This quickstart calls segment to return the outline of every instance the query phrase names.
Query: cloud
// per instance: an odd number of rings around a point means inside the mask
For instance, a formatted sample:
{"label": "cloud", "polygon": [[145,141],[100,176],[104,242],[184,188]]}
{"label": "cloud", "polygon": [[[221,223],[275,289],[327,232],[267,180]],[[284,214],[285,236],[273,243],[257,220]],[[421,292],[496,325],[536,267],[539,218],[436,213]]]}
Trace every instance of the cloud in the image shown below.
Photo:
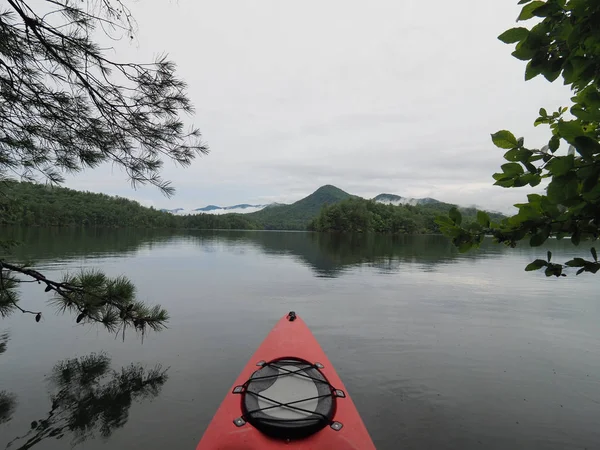
{"label": "cloud", "polygon": [[206,2],[147,1],[132,5],[140,30],[135,44],[117,44],[116,53],[122,59],[148,60],[165,51],[177,62],[179,75],[187,81],[196,112],[193,122],[199,126],[212,152],[185,169],[166,163],[163,176],[173,181],[179,192],[172,200],[164,198],[153,188],[131,191],[123,174],[106,166],[69,179],[69,186],[127,196],[164,208],[194,208],[208,204],[262,203],[267,200],[293,202],[324,184],[334,184],[354,194],[369,197],[385,191],[405,196],[429,196],[452,202],[484,205],[503,210],[524,198],[528,188],[513,191],[492,186],[492,176],[503,162],[502,152],[492,146],[489,134],[504,128],[526,138],[526,144],[540,147],[548,141],[549,130],[532,126],[541,105],[551,110],[568,103],[569,93],[560,83],[550,84],[541,79],[524,82],[524,64],[510,56],[512,49],[496,39],[499,34],[512,26],[519,10],[515,0],[456,0],[452,2],[431,2],[380,0],[369,2],[350,0],[283,2],[279,0]]}

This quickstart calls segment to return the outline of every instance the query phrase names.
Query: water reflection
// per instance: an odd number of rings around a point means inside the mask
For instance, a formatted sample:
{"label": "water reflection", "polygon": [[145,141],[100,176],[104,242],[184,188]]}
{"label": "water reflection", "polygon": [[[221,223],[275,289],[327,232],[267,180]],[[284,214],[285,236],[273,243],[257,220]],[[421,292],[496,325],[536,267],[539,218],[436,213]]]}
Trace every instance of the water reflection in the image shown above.
{"label": "water reflection", "polygon": [[[174,235],[168,231],[160,231],[149,229],[118,229],[96,228],[44,228],[0,227],[0,237],[4,240],[14,240],[19,244],[11,250],[11,256],[22,260],[32,258],[49,260],[57,258],[73,258],[82,257],[91,258],[109,254],[113,255],[120,254],[125,256],[138,250],[145,245],[151,246],[168,240]],[[0,257],[3,256],[0,248]]]}
{"label": "water reflection", "polygon": [[[16,396],[4,390],[0,391],[0,425],[7,422],[11,420],[14,411],[16,406]],[[2,332],[0,335],[0,355],[6,351],[7,347],[7,343],[9,340],[9,332]]]}
{"label": "water reflection", "polygon": [[117,371],[111,370],[111,359],[104,353],[92,354],[83,357],[64,360],[55,365],[49,378],[51,408],[45,417],[32,421],[30,430],[9,442],[5,448],[24,450],[28,449],[48,438],[60,439],[70,435],[71,447],[98,436],[107,438],[117,429],[123,427],[128,419],[130,408],[133,402],[155,398],[168,378],[166,371],[159,366],[149,370],[136,363]]}
{"label": "water reflection", "polygon": [[6,391],[0,391],[0,425],[7,422],[11,420],[13,414],[16,406],[16,396]]}
{"label": "water reflection", "polygon": [[0,354],[4,353],[6,350],[8,341],[9,341],[10,336],[8,332],[3,332],[1,333],[0,334]]}
{"label": "water reflection", "polygon": [[[120,229],[115,230],[99,229],[36,229],[2,228],[0,234],[3,239],[14,239],[24,243],[13,251],[13,258],[22,259],[35,258],[38,263],[83,257],[88,258],[107,256],[126,256],[142,249],[150,250],[156,247],[166,246],[176,242],[186,242],[200,247],[202,252],[211,253],[221,251],[221,247],[241,255],[250,247],[269,255],[290,256],[310,268],[319,277],[338,277],[356,266],[365,265],[378,269],[382,273],[397,273],[407,263],[418,263],[424,271],[435,270],[436,265],[454,262],[459,258],[473,260],[495,256],[509,251],[531,253],[530,248],[510,249],[502,245],[494,244],[491,239],[484,240],[481,248],[461,255],[446,237],[438,235],[402,235],[398,236],[367,234],[341,234],[294,232],[234,231],[184,231]],[[543,249],[566,251],[575,249],[569,241],[548,240]]]}

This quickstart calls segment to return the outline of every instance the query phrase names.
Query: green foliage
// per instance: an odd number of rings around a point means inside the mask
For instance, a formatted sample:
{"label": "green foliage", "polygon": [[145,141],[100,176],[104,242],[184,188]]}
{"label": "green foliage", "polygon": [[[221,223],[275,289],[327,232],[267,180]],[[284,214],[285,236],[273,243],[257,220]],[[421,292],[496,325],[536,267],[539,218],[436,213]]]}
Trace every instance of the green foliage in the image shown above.
{"label": "green foliage", "polygon": [[[370,232],[394,234],[418,234],[439,233],[441,227],[435,220],[437,214],[441,211],[447,212],[449,209],[454,220],[461,222],[462,216],[458,209],[448,204],[443,203],[413,206],[409,205],[390,205],[360,198],[350,198],[335,204],[323,207],[319,215],[311,221],[307,229],[316,231],[351,232]],[[475,219],[473,209],[465,209],[466,221],[471,222]],[[451,220],[452,224],[456,223]]]}
{"label": "green foliage", "polygon": [[[598,25],[600,16],[600,2],[593,0],[548,0],[544,1],[520,1],[524,6],[517,20],[522,21],[541,17],[531,29],[513,28],[500,35],[499,39],[506,43],[517,43],[513,56],[528,63],[525,72],[526,80],[542,75],[551,82],[562,76],[565,85],[569,85],[573,91],[572,104],[549,114],[545,108],[541,108],[534,125],[547,125],[552,132],[547,145],[539,149],[525,147],[523,138],[516,139],[513,133],[503,130],[492,135],[492,141],[497,147],[508,150],[503,157],[509,162],[501,166],[502,171],[493,175],[496,185],[508,188],[537,185],[544,179],[548,181],[545,194],[530,194],[526,203],[516,205],[518,213],[501,221],[486,223],[479,221],[479,227],[468,229],[440,218],[444,231],[463,251],[479,243],[483,234],[492,234],[497,241],[514,247],[519,240],[528,239],[531,246],[541,246],[550,238],[569,238],[577,246],[581,241],[598,239],[600,232],[600,37]],[[576,258],[562,265],[548,261],[537,260],[527,266],[526,271],[544,269],[547,276],[564,276],[565,267],[579,267],[577,274],[584,272],[596,273],[600,267],[592,250],[593,261]],[[562,143],[566,144],[567,152],[559,152]],[[565,116],[569,111],[573,118]]]}
{"label": "green foliage", "polygon": [[147,228],[186,228],[209,229],[256,229],[259,225],[245,216],[236,214],[220,215],[203,214],[186,216],[179,216],[145,207],[134,201],[128,199],[58,187],[25,182],[12,182],[6,181],[0,185],[0,225],[49,226],[70,226],[122,228],[126,227]]}

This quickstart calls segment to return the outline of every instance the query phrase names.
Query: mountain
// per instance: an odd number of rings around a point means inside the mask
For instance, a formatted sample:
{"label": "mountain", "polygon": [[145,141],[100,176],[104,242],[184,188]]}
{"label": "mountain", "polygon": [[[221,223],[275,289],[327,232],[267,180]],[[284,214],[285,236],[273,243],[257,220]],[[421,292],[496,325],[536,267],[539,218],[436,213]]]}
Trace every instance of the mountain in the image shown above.
{"label": "mountain", "polygon": [[167,212],[173,214],[179,214],[185,210],[183,208],[169,209],[165,209],[163,208],[158,210],[162,212]]}
{"label": "mountain", "polygon": [[208,212],[212,211],[222,209],[222,207],[214,205],[209,205],[207,206],[202,208],[198,208],[193,211],[196,211]]}
{"label": "mountain", "polygon": [[[352,195],[331,185],[323,186],[308,196],[290,205],[271,204],[256,212],[245,214],[228,213],[224,214],[188,213],[182,208],[163,211],[145,207],[134,201],[123,198],[31,183],[6,181],[2,185],[0,200],[0,225],[48,226],[121,227],[191,229],[258,229],[305,230],[310,222],[312,229],[319,230],[388,232],[388,228],[392,227],[391,232],[403,234],[436,232],[434,219],[437,214],[447,214],[452,205],[435,201],[414,206],[410,205],[393,206],[379,203]],[[459,208],[463,214],[463,224],[475,220],[476,212],[475,208]],[[241,204],[230,207],[229,212],[257,206]],[[491,213],[492,220],[501,220],[503,216]]]}
{"label": "mountain", "polygon": [[440,203],[442,202],[432,198],[412,198],[404,197],[392,194],[382,193],[373,198],[374,201],[378,203],[397,205],[422,205]]}
{"label": "mountain", "polygon": [[308,196],[290,205],[273,205],[260,211],[248,214],[248,218],[255,221],[266,229],[305,229],[308,222],[319,213],[323,206],[334,204],[354,196],[332,185],[324,185]]}
{"label": "mountain", "polygon": [[237,204],[239,205],[227,206],[223,207],[215,205],[209,205],[205,207],[201,208],[194,209],[192,213],[226,214],[231,213],[246,214],[259,211],[269,206],[267,205]]}

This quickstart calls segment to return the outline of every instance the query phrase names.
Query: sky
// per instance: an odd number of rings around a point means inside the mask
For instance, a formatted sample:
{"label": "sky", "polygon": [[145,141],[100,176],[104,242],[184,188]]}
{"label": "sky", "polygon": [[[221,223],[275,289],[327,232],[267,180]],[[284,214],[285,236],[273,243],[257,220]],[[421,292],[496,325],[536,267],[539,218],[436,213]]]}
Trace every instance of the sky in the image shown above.
{"label": "sky", "polygon": [[524,82],[525,63],[512,57],[512,46],[501,43],[496,36],[514,25],[520,9],[516,0],[373,0],[368,2],[351,0],[258,1],[236,0],[146,0],[130,3],[139,28],[135,40],[116,44],[115,59],[145,62],[165,52],[178,66],[178,73],[189,85],[189,95],[197,111],[185,120],[199,127],[211,154],[197,158],[190,168],[180,168],[167,160],[162,174],[178,189],[175,196],[167,199],[154,187],[132,189],[123,171],[108,165],[67,177],[67,187],[128,197],[152,207],[193,209],[211,204],[225,206],[240,203],[294,202],[327,183],[368,199],[384,192],[409,197],[430,197],[462,205],[479,205],[491,210],[510,211],[511,205],[523,200],[533,188],[507,189],[494,186],[492,176],[504,162],[502,150],[494,148],[489,135],[501,129],[510,129],[532,149],[545,145],[551,133],[545,127],[532,127],[540,106],[552,111],[569,103],[570,93],[559,80],[552,84],[541,78]]}

